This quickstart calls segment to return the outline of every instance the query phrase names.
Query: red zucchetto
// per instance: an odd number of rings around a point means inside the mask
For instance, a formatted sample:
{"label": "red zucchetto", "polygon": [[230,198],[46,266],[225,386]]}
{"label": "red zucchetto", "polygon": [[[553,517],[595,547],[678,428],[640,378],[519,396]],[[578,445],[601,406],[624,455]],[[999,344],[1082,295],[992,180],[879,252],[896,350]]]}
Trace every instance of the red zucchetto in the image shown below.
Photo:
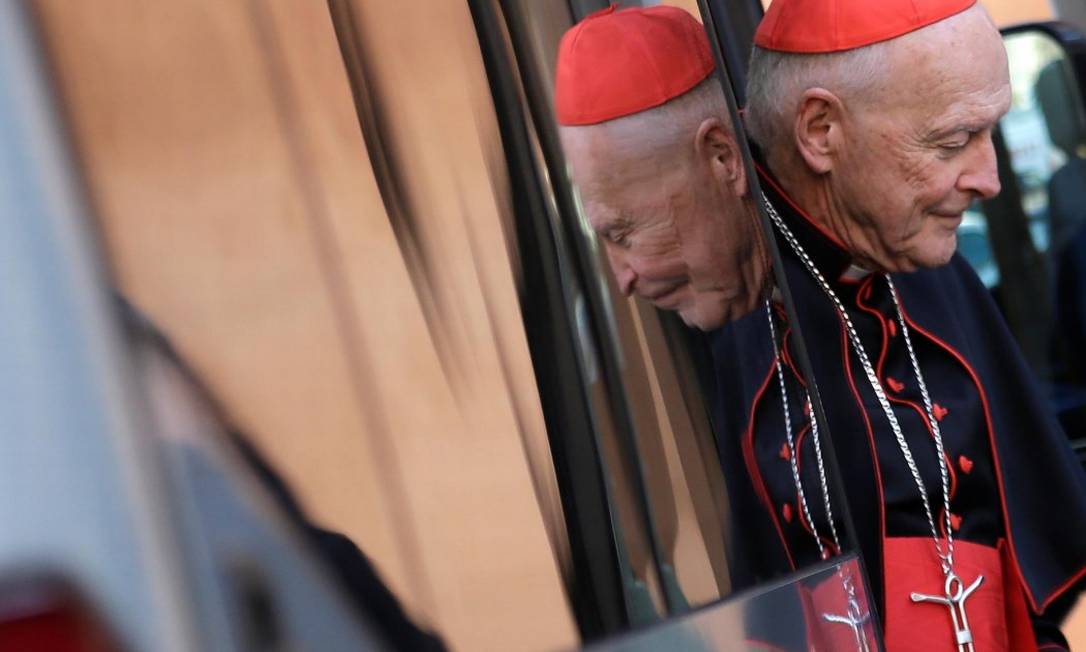
{"label": "red zucchetto", "polygon": [[976,0],[773,0],[757,30],[754,41],[757,46],[768,50],[796,53],[827,53],[853,49],[891,39],[932,24],[968,9],[975,4]]}
{"label": "red zucchetto", "polygon": [[607,9],[592,14],[566,32],[560,43],[557,61],[555,92],[557,119],[562,125],[585,125],[598,123],[643,111],[660,105],[691,90],[714,70],[713,56],[703,26],[685,10],[668,6],[620,9],[613,5]]}

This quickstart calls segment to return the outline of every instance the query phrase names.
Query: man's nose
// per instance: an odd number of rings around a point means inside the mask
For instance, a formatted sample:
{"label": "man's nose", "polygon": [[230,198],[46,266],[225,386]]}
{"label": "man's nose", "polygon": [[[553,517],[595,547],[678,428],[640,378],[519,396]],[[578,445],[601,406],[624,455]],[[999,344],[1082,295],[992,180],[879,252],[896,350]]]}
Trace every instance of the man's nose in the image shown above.
{"label": "man's nose", "polygon": [[620,292],[625,296],[629,296],[633,293],[637,275],[635,271],[628,265],[624,264],[615,271],[616,279]]}
{"label": "man's nose", "polygon": [[608,250],[608,256],[611,267],[615,277],[618,288],[624,296],[629,296],[633,293],[635,284],[637,279],[637,275],[633,268],[628,264],[621,252],[616,252],[613,248]]}
{"label": "man's nose", "polygon": [[991,199],[998,195],[1001,189],[1001,185],[998,174],[997,160],[993,143],[989,135],[978,151],[974,153],[969,165],[959,178],[959,190],[973,193],[984,199]]}

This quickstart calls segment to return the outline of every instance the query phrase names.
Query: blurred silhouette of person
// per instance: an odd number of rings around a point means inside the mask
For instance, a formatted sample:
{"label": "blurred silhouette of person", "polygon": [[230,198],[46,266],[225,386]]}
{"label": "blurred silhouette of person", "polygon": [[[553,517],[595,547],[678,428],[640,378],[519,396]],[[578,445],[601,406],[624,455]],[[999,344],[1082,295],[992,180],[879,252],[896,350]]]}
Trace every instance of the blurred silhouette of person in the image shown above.
{"label": "blurred silhouette of person", "polygon": [[1045,121],[1051,142],[1066,155],[1068,161],[1051,176],[1048,185],[1049,264],[1053,274],[1055,317],[1053,328],[1051,358],[1060,420],[1073,438],[1086,432],[1086,160],[1081,155],[1086,152],[1086,123],[1080,98],[1066,61],[1061,58],[1046,65],[1039,74],[1034,89],[1037,102]]}
{"label": "blurred silhouette of person", "polygon": [[1081,103],[1075,90],[1075,84],[1062,58],[1046,65],[1039,74],[1034,89],[1037,102],[1043,116],[1051,142],[1068,157],[1066,163],[1050,177],[1048,186],[1049,252],[1054,262],[1086,221],[1086,161],[1080,154],[1086,146],[1086,127],[1083,120]]}
{"label": "blurred silhouette of person", "polygon": [[329,575],[349,599],[350,604],[363,621],[372,625],[393,650],[432,652],[443,652],[446,648],[439,638],[415,625],[408,617],[394,594],[389,590],[366,555],[346,536],[313,523],[301,507],[286,483],[245,434],[235,427],[225,411],[199,377],[184,360],[161,331],[147,318],[122,297],[115,295],[115,300],[130,348],[137,354],[149,354],[166,363],[172,378],[179,380],[186,397],[205,417],[214,420],[226,437],[226,444],[233,447],[288,520],[302,535],[310,550]]}

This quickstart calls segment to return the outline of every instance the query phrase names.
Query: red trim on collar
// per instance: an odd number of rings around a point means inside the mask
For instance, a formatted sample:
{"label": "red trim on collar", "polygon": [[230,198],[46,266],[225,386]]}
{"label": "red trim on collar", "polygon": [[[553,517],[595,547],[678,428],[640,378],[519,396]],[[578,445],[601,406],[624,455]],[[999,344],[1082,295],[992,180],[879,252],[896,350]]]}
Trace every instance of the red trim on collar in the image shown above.
{"label": "red trim on collar", "polygon": [[875,366],[876,374],[879,378],[882,378],[884,365],[888,349],[889,340],[886,325],[886,321],[881,313],[876,309],[864,303],[865,290],[867,292],[866,296],[870,299],[874,276],[873,274],[862,281],[862,285],[858,291],[856,297],[856,304],[859,309],[875,316],[879,322],[882,342],[877,362]]}
{"label": "red trim on collar", "polygon": [[755,166],[762,180],[770,185],[779,196],[799,215],[815,228],[827,239],[843,252],[847,253],[848,249],[841,241],[822,224],[811,216],[795,202],[783,188],[761,164],[755,162]]}

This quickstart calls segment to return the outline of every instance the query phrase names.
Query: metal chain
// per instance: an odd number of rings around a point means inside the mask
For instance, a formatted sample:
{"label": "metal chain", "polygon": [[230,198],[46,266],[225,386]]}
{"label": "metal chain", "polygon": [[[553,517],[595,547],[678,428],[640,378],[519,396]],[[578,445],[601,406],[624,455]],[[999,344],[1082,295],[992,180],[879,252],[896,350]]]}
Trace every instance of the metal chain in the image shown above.
{"label": "metal chain", "polygon": [[845,325],[852,346],[860,361],[869,382],[889,423],[898,445],[917,487],[932,535],[936,553],[944,574],[951,574],[953,566],[953,540],[950,525],[949,476],[941,434],[936,422],[918,362],[909,339],[907,326],[892,282],[887,275],[901,327],[905,336],[912,366],[921,388],[937,451],[946,521],[946,547],[944,551],[923,480],[902,429],[852,322],[843,304],[781,217],[764,193],[763,198],[768,214],[789,245],[832,302]]}
{"label": "metal chain", "polygon": [[[770,333],[773,345],[774,358],[782,399],[786,438],[789,450],[789,459],[793,478],[804,515],[811,527],[811,531],[822,559],[828,559],[828,555],[815,522],[811,515],[799,471],[798,460],[800,452],[794,441],[788,396],[783,369],[784,362],[778,343],[775,321],[770,301],[768,298],[765,303]],[[833,542],[838,552],[843,550],[833,516],[832,505],[822,453],[817,418],[813,409],[812,400],[809,392],[804,389],[811,420],[811,434],[815,455],[820,484],[820,489]],[[844,565],[838,565],[838,574],[845,589],[849,623],[863,623],[865,612],[860,605],[851,571]],[[869,650],[866,640],[860,632],[856,629],[857,649],[861,652]],[[822,617],[833,622],[833,615],[824,615]]]}
{"label": "metal chain", "polygon": [[949,472],[944,445],[938,420],[935,416],[933,403],[931,399],[924,379],[920,371],[919,363],[912,344],[910,334],[895,286],[889,274],[884,274],[898,315],[898,319],[907,350],[921,393],[940,463],[939,467],[945,508],[944,512],[945,530],[947,534],[947,560],[952,566],[953,546],[949,488]]}
{"label": "metal chain", "polygon": [[[795,443],[791,421],[788,395],[783,370],[783,361],[778,344],[776,328],[770,300],[766,299],[765,304],[773,347],[776,370],[782,398],[786,439],[789,451],[789,459],[793,478],[800,501],[800,506],[804,516],[811,527],[812,533],[822,559],[829,558],[816,524],[812,517],[803,487],[798,465],[799,451]],[[811,410],[811,430],[822,497],[833,541],[838,551],[842,549],[834,521],[826,474],[819,439],[818,422]],[[807,392],[807,405],[811,404],[810,396]]]}
{"label": "metal chain", "polygon": [[843,550],[833,516],[827,477],[823,461],[820,441],[821,437],[810,394],[805,389],[808,409],[811,420],[811,434],[816,456],[821,490],[832,538],[838,551]]}

